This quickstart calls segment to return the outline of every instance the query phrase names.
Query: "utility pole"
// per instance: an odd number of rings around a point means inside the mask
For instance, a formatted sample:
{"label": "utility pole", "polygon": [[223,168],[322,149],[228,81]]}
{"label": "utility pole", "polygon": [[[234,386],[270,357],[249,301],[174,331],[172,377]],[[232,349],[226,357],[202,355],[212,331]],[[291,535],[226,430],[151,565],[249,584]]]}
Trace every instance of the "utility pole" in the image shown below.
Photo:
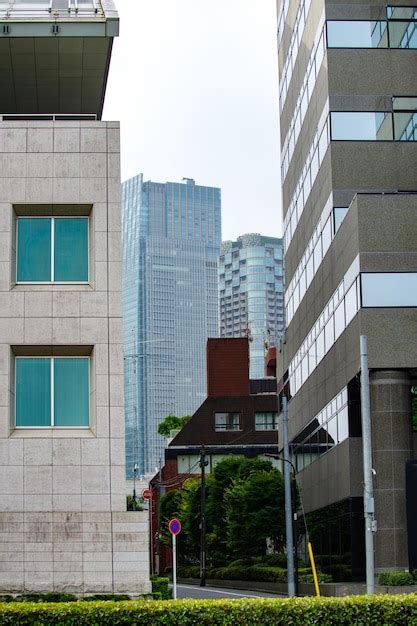
{"label": "utility pole", "polygon": [[205,456],[205,449],[203,445],[200,452],[200,460],[199,464],[201,469],[201,506],[200,529],[200,546],[201,550],[200,567],[200,586],[203,587],[206,585],[205,574],[206,576],[206,515],[205,511],[206,497],[205,468],[208,464],[208,461]]}
{"label": "utility pole", "polygon": [[286,543],[287,559],[287,573],[288,597],[295,596],[294,560],[293,520],[291,486],[289,444],[288,419],[288,407],[286,394],[282,396],[283,426],[283,446],[284,474],[285,502]]}
{"label": "utility pole", "polygon": [[297,488],[295,468],[291,462],[291,470],[292,502],[293,524],[293,534],[294,556],[294,573],[295,595],[298,596],[299,594],[298,585],[299,581],[298,568],[298,553],[297,549],[298,541],[298,524],[297,501]]}
{"label": "utility pole", "polygon": [[368,352],[367,337],[361,334],[360,339],[361,381],[361,406],[362,428],[363,460],[364,484],[364,502],[365,536],[366,576],[367,594],[374,594],[375,590],[374,557],[374,533],[376,530],[376,522],[374,519],[374,501],[373,484],[372,451],[371,422],[368,358]]}

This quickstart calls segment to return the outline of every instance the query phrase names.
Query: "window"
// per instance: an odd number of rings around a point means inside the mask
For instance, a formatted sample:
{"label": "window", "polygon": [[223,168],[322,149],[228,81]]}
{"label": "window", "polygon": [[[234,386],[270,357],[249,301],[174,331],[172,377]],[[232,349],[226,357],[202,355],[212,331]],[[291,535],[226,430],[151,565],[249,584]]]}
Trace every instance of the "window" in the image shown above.
{"label": "window", "polygon": [[88,217],[69,218],[65,217],[17,217],[17,269],[16,276],[17,282],[29,283],[38,282],[42,283],[59,282],[88,282]]}
{"label": "window", "polygon": [[377,112],[358,111],[354,112],[331,112],[331,136],[332,140],[365,140],[369,141],[382,140],[393,140],[392,119],[391,113],[385,112]]}
{"label": "window", "polygon": [[16,357],[15,362],[15,427],[89,427],[89,357]]}
{"label": "window", "polygon": [[327,21],[327,44],[329,48],[337,47],[340,48],[369,48],[386,47],[386,40],[383,40],[383,35],[386,29],[386,22],[382,21],[378,22],[366,21],[348,21],[332,21]]}
{"label": "window", "polygon": [[255,415],[255,430],[260,431],[277,430],[277,412],[256,412]]}
{"label": "window", "polygon": [[397,272],[393,273],[361,273],[362,307],[417,307],[417,273],[412,272],[406,273]]}
{"label": "window", "polygon": [[240,430],[240,413],[215,413],[215,431],[229,431]]}

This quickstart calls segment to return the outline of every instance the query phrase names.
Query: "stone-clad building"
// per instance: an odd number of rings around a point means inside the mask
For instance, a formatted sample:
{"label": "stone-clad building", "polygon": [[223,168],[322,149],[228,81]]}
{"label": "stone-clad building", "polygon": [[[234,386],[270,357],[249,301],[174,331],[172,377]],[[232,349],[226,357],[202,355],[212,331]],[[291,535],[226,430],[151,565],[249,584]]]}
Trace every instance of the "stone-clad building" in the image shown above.
{"label": "stone-clad building", "polygon": [[417,72],[416,9],[411,2],[340,2],[336,0],[278,0],[278,22],[281,137],[287,332],[282,348],[284,380],[288,380],[290,444],[306,509],[323,522],[316,553],[341,557],[341,563],[349,566],[354,577],[363,577],[363,488],[360,410],[360,335],[368,336],[375,495],[375,515],[378,526],[375,539],[376,571],[408,567],[405,465],[415,454],[413,408],[417,360],[416,263],[417,255],[416,168]]}
{"label": "stone-clad building", "polygon": [[140,513],[126,512],[124,442],[124,409],[121,305],[121,250],[119,122],[100,122],[113,37],[118,35],[118,16],[111,0],[62,3],[57,0],[30,3],[17,1],[0,5],[0,201],[0,592],[73,591],[80,594],[104,591],[138,593],[148,590],[148,554],[146,518]]}

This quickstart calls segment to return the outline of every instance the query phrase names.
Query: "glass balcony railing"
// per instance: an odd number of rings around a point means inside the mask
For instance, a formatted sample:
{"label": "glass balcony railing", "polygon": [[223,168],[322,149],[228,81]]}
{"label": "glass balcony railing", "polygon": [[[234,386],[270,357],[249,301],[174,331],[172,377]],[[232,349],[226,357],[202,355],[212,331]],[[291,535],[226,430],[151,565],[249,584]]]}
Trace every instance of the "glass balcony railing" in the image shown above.
{"label": "glass balcony railing", "polygon": [[10,19],[8,20],[35,18],[39,19],[44,17],[45,19],[52,18],[99,17],[104,17],[104,12],[100,0],[0,0],[0,19]]}

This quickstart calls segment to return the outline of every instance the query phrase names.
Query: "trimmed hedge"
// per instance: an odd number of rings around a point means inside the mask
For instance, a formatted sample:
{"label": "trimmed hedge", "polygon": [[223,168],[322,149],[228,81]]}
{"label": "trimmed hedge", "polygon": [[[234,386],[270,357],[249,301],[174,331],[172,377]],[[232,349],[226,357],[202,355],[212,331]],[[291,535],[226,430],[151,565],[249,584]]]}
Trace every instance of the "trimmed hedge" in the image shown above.
{"label": "trimmed hedge", "polygon": [[415,581],[414,577],[411,573],[405,572],[396,572],[383,572],[379,575],[378,582],[380,585],[393,586],[399,586],[414,585]]}
{"label": "trimmed hedge", "polygon": [[[269,566],[264,564],[258,564],[247,566],[235,566],[231,565],[219,568],[206,568],[206,579],[231,580],[251,581],[260,582],[276,582],[283,583],[287,582],[287,572],[286,568]],[[200,578],[200,571],[198,566],[186,566],[178,568],[178,576],[185,578]],[[311,569],[307,567],[303,568],[299,567],[298,572],[300,582],[310,582],[304,578],[311,576]],[[318,573],[319,582],[332,582],[331,575]]]}
{"label": "trimmed hedge", "polygon": [[0,626],[98,626],[190,626],[258,626],[266,624],[300,626],[314,626],[318,624],[376,626],[387,625],[392,626],[417,625],[417,597],[413,595],[384,595],[341,598],[314,598],[222,600],[186,600],[159,602],[133,601],[127,602],[74,602],[58,604],[20,603],[5,603],[0,605]]}

